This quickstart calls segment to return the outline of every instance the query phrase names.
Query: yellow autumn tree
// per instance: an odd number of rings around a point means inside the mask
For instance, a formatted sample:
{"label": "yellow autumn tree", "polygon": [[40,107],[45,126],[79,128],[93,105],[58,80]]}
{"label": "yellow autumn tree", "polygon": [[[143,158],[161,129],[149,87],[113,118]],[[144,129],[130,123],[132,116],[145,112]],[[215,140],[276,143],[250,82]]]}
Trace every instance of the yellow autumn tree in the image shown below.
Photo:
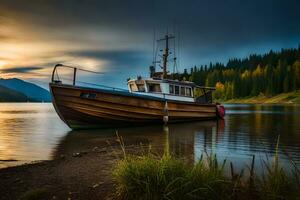
{"label": "yellow autumn tree", "polygon": [[223,99],[224,97],[224,84],[223,84],[219,81],[218,81],[215,86],[216,90],[213,94],[214,94],[214,98],[219,99]]}

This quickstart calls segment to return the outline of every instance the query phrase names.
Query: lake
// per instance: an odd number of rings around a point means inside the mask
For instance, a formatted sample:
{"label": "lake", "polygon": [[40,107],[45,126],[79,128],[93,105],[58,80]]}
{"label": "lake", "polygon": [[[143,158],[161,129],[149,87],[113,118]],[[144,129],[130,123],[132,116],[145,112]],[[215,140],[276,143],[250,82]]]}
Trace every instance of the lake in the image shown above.
{"label": "lake", "polygon": [[292,105],[257,105],[229,104],[225,105],[226,109],[226,116],[224,120],[195,122],[191,123],[171,124],[167,126],[154,126],[111,129],[71,131],[58,117],[51,104],[43,103],[0,103],[0,168],[12,166],[34,161],[47,160],[58,157],[63,154],[79,152],[89,148],[92,148],[100,145],[99,141],[108,138],[116,138],[116,131],[124,140],[126,145],[133,145],[142,148],[141,146],[151,147],[154,152],[168,152],[179,157],[183,157],[192,162],[200,158],[203,152],[216,153],[220,159],[227,159],[233,162],[235,166],[242,167],[246,166],[254,155],[259,159],[273,156],[275,152],[277,139],[280,134],[279,152],[281,163],[286,164],[286,160],[293,159],[298,166],[300,165],[300,106]]}

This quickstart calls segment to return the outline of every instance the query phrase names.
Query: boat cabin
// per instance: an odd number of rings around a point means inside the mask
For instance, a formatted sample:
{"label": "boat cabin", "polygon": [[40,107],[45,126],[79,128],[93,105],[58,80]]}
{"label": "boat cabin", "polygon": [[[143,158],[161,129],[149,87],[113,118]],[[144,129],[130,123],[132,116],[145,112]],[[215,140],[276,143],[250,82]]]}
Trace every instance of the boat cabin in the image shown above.
{"label": "boat cabin", "polygon": [[142,79],[140,76],[136,79],[131,79],[127,81],[129,92],[139,94],[163,98],[170,100],[174,100],[190,102],[208,103],[212,103],[212,91],[215,88],[204,87],[198,86],[192,82],[186,81],[182,81],[166,79],[154,79],[156,78]]}
{"label": "boat cabin", "polygon": [[[170,56],[169,40],[175,38],[174,36],[166,34],[164,38],[157,40],[158,42],[165,41],[165,48],[161,57],[163,58],[162,61],[158,61],[157,62],[155,58],[152,63],[154,64],[149,67],[150,73],[150,79],[144,79],[140,76],[135,79],[129,79],[127,83],[129,92],[137,94],[144,95],[161,98],[165,100],[179,101],[184,102],[190,102],[202,104],[212,104],[212,92],[216,88],[209,87],[199,86],[192,82],[186,81],[172,80],[172,74],[168,74],[167,66],[168,58],[169,54]],[[160,63],[163,65],[160,65],[163,70],[156,73],[156,63]],[[173,57],[174,63],[176,63],[176,57]]]}

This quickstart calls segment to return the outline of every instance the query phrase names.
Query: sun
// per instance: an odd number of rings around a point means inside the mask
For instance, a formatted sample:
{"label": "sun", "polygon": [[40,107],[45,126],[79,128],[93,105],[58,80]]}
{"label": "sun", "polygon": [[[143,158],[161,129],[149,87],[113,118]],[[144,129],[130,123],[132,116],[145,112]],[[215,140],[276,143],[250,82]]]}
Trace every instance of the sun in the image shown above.
{"label": "sun", "polygon": [[3,67],[8,63],[6,61],[2,60],[0,60],[0,71],[2,68]]}

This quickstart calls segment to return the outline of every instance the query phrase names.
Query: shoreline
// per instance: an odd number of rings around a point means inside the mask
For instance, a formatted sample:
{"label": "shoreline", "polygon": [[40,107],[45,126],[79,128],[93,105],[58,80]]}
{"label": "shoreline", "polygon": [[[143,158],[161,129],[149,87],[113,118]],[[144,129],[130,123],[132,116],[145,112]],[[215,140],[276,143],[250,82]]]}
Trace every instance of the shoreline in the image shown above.
{"label": "shoreline", "polygon": [[300,90],[296,91],[287,93],[283,93],[270,97],[268,97],[262,94],[257,96],[245,98],[232,99],[224,101],[222,101],[220,100],[221,103],[230,104],[228,103],[241,104],[277,104],[294,105],[300,104]]}
{"label": "shoreline", "polygon": [[[117,197],[116,182],[112,174],[112,170],[116,168],[116,163],[124,157],[122,146],[126,148],[126,154],[131,155],[143,155],[142,153],[149,150],[148,143],[145,142],[147,148],[144,149],[139,138],[130,142],[125,142],[125,146],[120,145],[123,143],[118,137],[103,137],[99,138],[96,134],[94,139],[86,138],[86,135],[79,134],[75,137],[71,137],[67,140],[63,141],[61,145],[56,149],[53,160],[30,163],[17,166],[0,169],[0,178],[1,182],[0,187],[0,200],[13,199],[46,199],[76,199],[121,199]],[[164,145],[159,148],[155,148],[155,155],[162,155],[165,149]]]}
{"label": "shoreline", "polygon": [[113,199],[113,182],[111,172],[115,164],[122,156],[121,150],[115,146],[108,146],[101,148],[95,147],[89,150],[61,156],[52,160],[24,164],[17,166],[9,167],[0,169],[0,177],[1,181],[0,188],[0,199],[31,199],[32,196],[39,195],[44,199]]}

